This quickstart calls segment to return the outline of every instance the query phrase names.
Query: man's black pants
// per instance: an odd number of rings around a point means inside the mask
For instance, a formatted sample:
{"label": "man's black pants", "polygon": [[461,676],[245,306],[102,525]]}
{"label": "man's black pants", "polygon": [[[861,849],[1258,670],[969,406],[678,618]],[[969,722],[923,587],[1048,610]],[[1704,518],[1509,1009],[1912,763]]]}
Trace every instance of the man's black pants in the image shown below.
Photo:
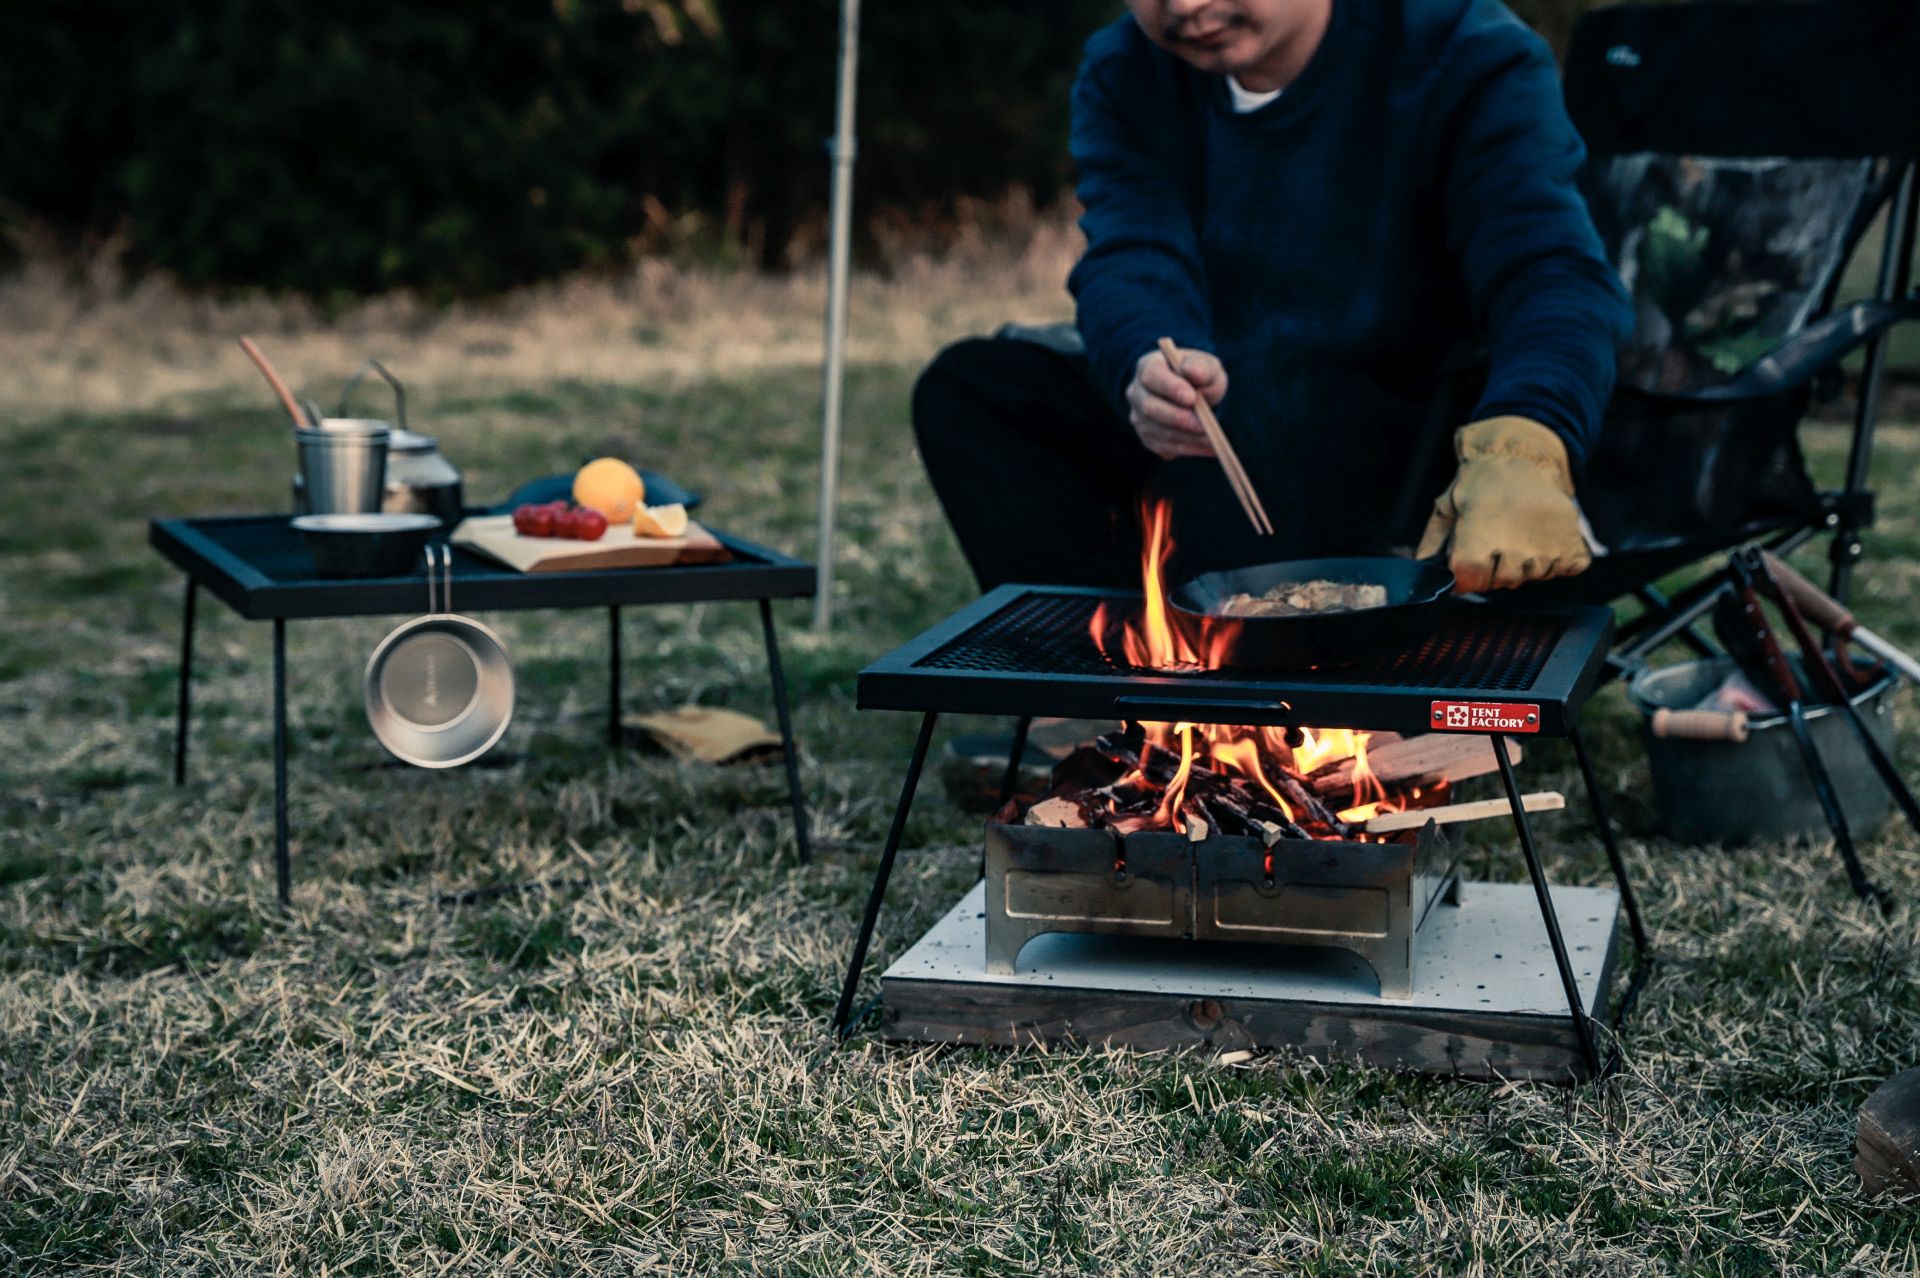
{"label": "man's black pants", "polygon": [[[1013,581],[1139,588],[1141,572],[1140,512],[1143,501],[1166,499],[1173,507],[1172,577],[1245,564],[1321,555],[1378,553],[1406,532],[1381,516],[1393,497],[1364,484],[1343,488],[1339,472],[1297,483],[1280,457],[1254,474],[1277,534],[1255,537],[1218,463],[1210,457],[1163,462],[1142,447],[1132,429],[1092,386],[1084,357],[1018,338],[972,338],[946,348],[922,374],[913,395],[913,426],[928,475],[982,589]],[[1239,447],[1251,468],[1257,455]]]}

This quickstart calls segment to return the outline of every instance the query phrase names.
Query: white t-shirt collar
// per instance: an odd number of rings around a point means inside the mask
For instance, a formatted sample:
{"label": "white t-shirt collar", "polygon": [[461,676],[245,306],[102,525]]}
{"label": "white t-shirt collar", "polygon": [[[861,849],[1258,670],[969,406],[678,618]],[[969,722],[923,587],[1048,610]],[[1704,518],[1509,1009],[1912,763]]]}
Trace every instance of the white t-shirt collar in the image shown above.
{"label": "white t-shirt collar", "polygon": [[1283,88],[1264,92],[1255,92],[1244,88],[1234,76],[1230,74],[1226,78],[1232,101],[1234,112],[1243,114],[1257,110],[1276,100],[1282,94]]}

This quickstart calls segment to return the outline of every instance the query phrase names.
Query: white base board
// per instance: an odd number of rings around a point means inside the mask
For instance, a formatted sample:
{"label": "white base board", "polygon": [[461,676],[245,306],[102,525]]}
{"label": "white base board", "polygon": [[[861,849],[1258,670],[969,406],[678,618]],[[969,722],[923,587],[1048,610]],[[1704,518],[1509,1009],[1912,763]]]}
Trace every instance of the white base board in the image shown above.
{"label": "white base board", "polygon": [[[977,885],[883,974],[883,1031],[888,1037],[915,1041],[1017,1044],[1074,1040],[1140,1048],[1179,1046],[1294,1048],[1316,1055],[1482,1076],[1564,1076],[1584,1073],[1563,989],[1530,885],[1467,883],[1459,906],[1437,904],[1419,934],[1412,1000],[1383,999],[1370,966],[1348,951],[1061,934],[1038,937],[1025,948],[1012,975],[985,971],[984,885]],[[1600,1014],[1610,979],[1619,896],[1611,889],[1559,887],[1551,893],[1587,1011]]]}

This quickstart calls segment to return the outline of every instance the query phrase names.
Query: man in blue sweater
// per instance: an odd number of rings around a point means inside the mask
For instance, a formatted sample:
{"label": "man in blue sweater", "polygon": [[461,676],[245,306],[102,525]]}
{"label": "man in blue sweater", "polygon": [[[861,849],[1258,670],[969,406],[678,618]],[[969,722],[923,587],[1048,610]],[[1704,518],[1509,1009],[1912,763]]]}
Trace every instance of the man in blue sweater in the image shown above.
{"label": "man in blue sweater", "polygon": [[[1072,140],[1088,247],[1070,278],[1083,352],[1005,338],[964,342],[943,352],[915,389],[915,428],[932,481],[983,587],[1014,579],[1137,584],[1139,498],[1167,497],[1185,569],[1416,545],[1421,556],[1447,553],[1462,591],[1578,573],[1589,564],[1573,483],[1597,430],[1630,312],[1573,181],[1584,150],[1566,115],[1548,47],[1496,0],[1127,0],[1131,13],[1092,37],[1074,92]],[[1432,409],[1450,354],[1477,344],[1486,356],[1485,386],[1442,430],[1454,430],[1453,473],[1409,474],[1432,448]],[[1213,404],[1277,531],[1272,539],[1252,534],[1193,414],[1199,396]],[[1424,527],[1391,525],[1405,484],[1434,500]],[[1174,367],[1156,349],[1163,335],[1179,348]]]}

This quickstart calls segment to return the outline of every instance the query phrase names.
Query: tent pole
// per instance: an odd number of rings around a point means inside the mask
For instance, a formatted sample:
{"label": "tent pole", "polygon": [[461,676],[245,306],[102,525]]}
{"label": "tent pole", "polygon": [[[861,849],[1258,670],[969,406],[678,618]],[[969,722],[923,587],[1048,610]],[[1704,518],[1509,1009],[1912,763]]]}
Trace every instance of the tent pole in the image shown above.
{"label": "tent pole", "polygon": [[822,632],[831,628],[834,590],[835,531],[845,372],[854,163],[857,150],[855,131],[855,100],[858,54],[859,0],[842,0],[837,84],[835,133],[831,145],[832,171],[830,230],[817,549],[818,585],[814,603],[813,625]]}

